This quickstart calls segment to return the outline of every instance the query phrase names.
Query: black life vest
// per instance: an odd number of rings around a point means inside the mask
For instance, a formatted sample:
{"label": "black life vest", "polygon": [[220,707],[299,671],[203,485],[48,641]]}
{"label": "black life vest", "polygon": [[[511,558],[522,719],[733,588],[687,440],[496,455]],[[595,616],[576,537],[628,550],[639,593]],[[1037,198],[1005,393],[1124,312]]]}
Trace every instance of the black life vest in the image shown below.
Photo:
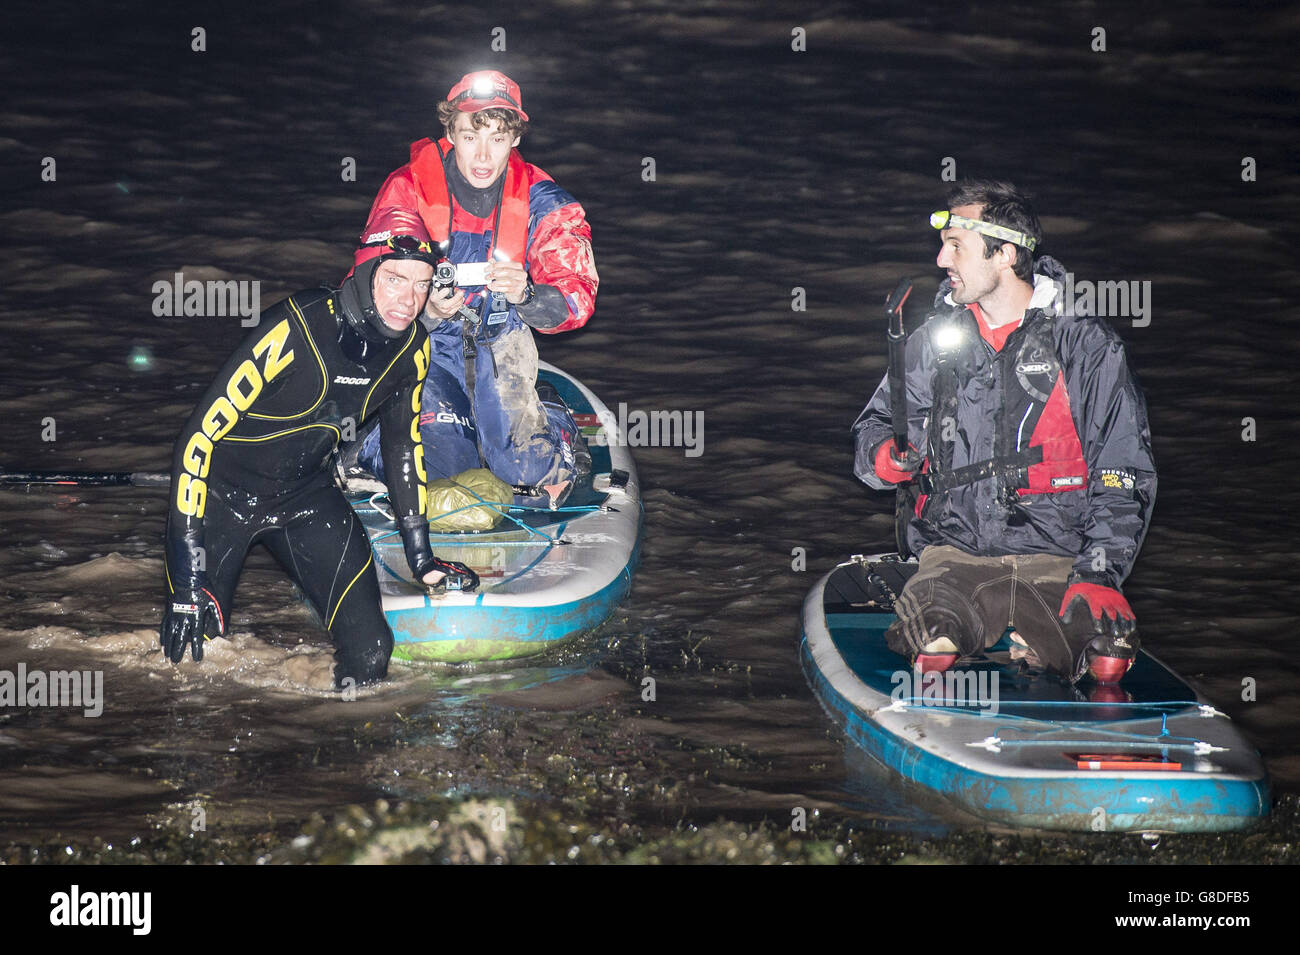
{"label": "black life vest", "polygon": [[[932,320],[931,340],[935,350],[935,369],[928,431],[927,469],[918,482],[923,493],[917,502],[916,513],[920,516],[928,496],[946,493],[960,486],[991,479],[998,481],[996,498],[1009,507],[1025,496],[1085,489],[1088,471],[1071,412],[1061,361],[1055,346],[1053,331],[1054,315],[1036,309],[995,353],[980,336],[974,315],[965,309]],[[954,468],[955,434],[944,440],[945,428],[962,429],[962,415],[972,413],[994,412],[994,456]],[[982,409],[960,406],[960,396],[977,375],[988,373],[985,363],[991,361],[1001,400]]]}

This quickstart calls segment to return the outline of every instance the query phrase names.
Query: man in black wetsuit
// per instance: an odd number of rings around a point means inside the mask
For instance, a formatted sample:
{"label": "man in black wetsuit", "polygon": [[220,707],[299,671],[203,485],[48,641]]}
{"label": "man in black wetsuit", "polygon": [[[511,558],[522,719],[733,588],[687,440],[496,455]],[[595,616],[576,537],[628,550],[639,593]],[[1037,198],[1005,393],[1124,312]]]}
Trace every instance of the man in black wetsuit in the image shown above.
{"label": "man in black wetsuit", "polygon": [[383,421],[383,454],[392,504],[411,571],[428,585],[471,590],[478,579],[465,565],[435,559],[429,547],[424,462],[419,428],[420,396],[431,353],[426,332],[416,318],[425,306],[437,257],[426,235],[388,238],[381,255],[358,267],[337,291],[318,289],[296,294],[264,312],[261,323],[225,364],[187,422],[175,446],[165,558],[168,595],[159,637],[166,656],[178,664],[189,644],[195,660],[202,660],[203,641],[225,633],[234,591],[247,550],[255,542],[264,543],[315,606],[336,644],[334,680],[338,689],[373,682],[385,677],[394,639],[383,614],[371,548],[365,530],[326,469],[343,430],[376,415]]}

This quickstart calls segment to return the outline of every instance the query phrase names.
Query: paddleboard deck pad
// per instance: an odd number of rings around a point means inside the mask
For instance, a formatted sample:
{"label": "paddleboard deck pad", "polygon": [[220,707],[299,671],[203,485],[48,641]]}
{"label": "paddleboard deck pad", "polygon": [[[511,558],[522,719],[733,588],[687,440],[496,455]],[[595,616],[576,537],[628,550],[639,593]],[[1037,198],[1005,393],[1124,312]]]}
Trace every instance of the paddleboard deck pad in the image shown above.
{"label": "paddleboard deck pad", "polygon": [[969,813],[1002,824],[1055,830],[1175,832],[1232,830],[1247,827],[1269,812],[1267,774],[1260,757],[1232,723],[1168,668],[1143,651],[1119,685],[1103,686],[1088,682],[1072,687],[1019,659],[1007,637],[979,658],[964,659],[948,672],[922,676],[885,645],[884,632],[894,619],[893,601],[918,565],[892,554],[853,558],[820,579],[805,600],[802,617],[801,661],[808,680],[825,709],[856,745],[904,778],[936,792]]}
{"label": "paddleboard deck pad", "polygon": [[543,362],[539,364],[539,379],[552,383],[580,426],[592,457],[592,472],[577,485],[559,508],[510,509],[511,516],[489,531],[430,534],[431,549],[440,558],[468,564],[480,577],[480,588],[473,593],[433,592],[413,580],[385,496],[348,495],[370,537],[377,567],[384,610],[395,637],[395,659],[459,662],[508,659],[538,653],[602,623],[628,592],[637,558],[642,517],[639,485],[630,452],[607,433],[604,422],[613,420],[604,404],[575,378]]}

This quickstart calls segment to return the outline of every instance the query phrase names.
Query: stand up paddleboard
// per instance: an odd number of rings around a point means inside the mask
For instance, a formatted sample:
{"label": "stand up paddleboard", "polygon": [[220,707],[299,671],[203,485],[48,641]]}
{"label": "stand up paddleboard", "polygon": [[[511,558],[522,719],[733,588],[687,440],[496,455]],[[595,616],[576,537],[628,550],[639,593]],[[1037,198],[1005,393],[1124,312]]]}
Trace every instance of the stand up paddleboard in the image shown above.
{"label": "stand up paddleboard", "polygon": [[1258,754],[1227,718],[1165,666],[1143,651],[1120,685],[1104,686],[1085,682],[1073,687],[1012,659],[1012,644],[1006,638],[978,660],[963,660],[950,672],[920,676],[885,645],[884,631],[894,619],[893,601],[918,565],[893,555],[853,558],[819,580],[804,602],[801,658],[805,674],[823,706],[856,745],[901,776],[937,792],[977,817],[1008,825],[1059,830],[1150,831],[1213,831],[1245,828],[1269,812],[1266,770]]}
{"label": "stand up paddleboard", "polygon": [[606,432],[604,422],[613,420],[604,404],[577,380],[548,364],[539,363],[539,378],[554,385],[582,430],[592,457],[592,472],[574,489],[559,509],[510,509],[508,517],[490,531],[430,534],[431,549],[440,558],[468,564],[481,578],[476,593],[434,593],[413,581],[398,532],[383,499],[352,495],[353,506],[368,531],[375,554],[384,611],[394,633],[396,659],[454,662],[507,659],[538,653],[604,622],[628,591],[637,559],[642,509],[635,467],[627,447]]}

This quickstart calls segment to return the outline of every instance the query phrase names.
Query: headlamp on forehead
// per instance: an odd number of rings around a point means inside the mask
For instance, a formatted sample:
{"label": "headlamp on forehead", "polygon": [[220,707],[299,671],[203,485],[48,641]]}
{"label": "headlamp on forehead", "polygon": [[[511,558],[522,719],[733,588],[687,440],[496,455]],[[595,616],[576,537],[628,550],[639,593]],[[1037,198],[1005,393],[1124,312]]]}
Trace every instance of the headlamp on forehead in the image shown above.
{"label": "headlamp on forehead", "polygon": [[999,225],[976,219],[972,219],[954,214],[948,210],[941,210],[931,214],[929,221],[931,226],[939,231],[945,228],[962,228],[1021,246],[1032,252],[1036,247],[1038,239],[1021,232]]}

